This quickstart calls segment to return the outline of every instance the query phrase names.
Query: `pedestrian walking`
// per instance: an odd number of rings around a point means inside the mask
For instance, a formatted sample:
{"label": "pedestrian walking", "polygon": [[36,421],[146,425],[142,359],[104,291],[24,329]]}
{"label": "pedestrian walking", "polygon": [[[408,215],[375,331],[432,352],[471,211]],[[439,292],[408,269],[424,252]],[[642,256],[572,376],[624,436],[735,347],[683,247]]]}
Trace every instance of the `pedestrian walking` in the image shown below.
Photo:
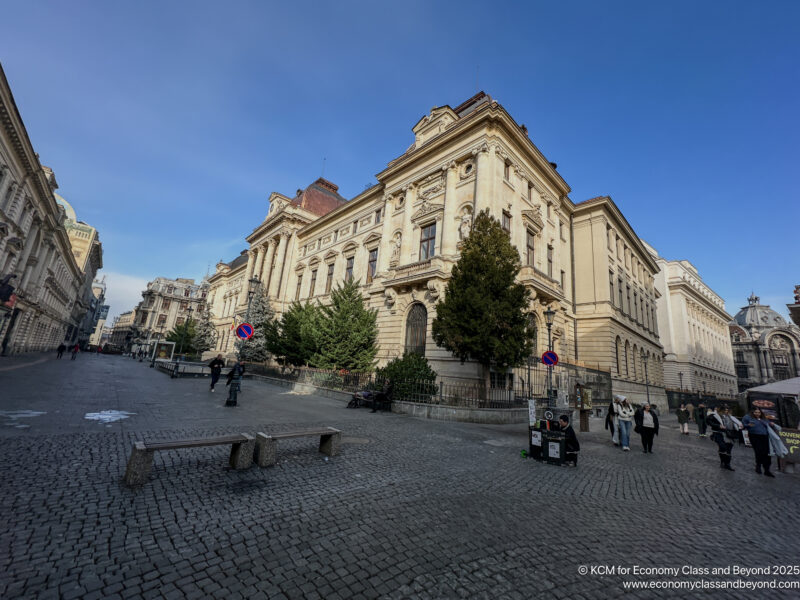
{"label": "pedestrian walking", "polygon": [[76,343],[72,348],[71,353],[71,360],[75,360],[78,353],[79,353],[80,349],[79,344]]}
{"label": "pedestrian walking", "polygon": [[659,424],[658,417],[655,411],[651,410],[651,406],[647,401],[643,407],[639,408],[634,415],[634,419],[636,424],[635,431],[641,435],[643,449],[643,453],[652,453],[654,436],[658,434]]}
{"label": "pedestrian walking", "polygon": [[618,411],[618,418],[620,441],[623,451],[630,451],[630,437],[633,419],[635,413],[634,409],[625,396],[619,396],[620,399],[620,403]]}
{"label": "pedestrian walking", "polygon": [[741,421],[731,414],[729,407],[723,405],[721,413],[726,430],[726,437],[733,442],[738,442],[740,445],[744,443],[742,432],[743,426]]}
{"label": "pedestrian walking", "polygon": [[754,407],[742,420],[743,425],[746,431],[755,455],[755,469],[756,473],[761,474],[763,469],[763,474],[768,477],[774,477],[770,470],[771,464],[769,435],[769,431],[773,426],[758,407]]}
{"label": "pedestrian walking", "polygon": [[689,426],[688,424],[690,416],[689,412],[685,404],[681,403],[680,407],[676,412],[680,428],[681,434],[685,435],[689,435]]}
{"label": "pedestrian walking", "polygon": [[718,446],[718,453],[720,460],[720,467],[727,470],[734,471],[731,465],[731,455],[733,444],[725,439],[726,428],[723,418],[719,411],[718,407],[714,407],[708,415],[706,419],[707,424],[712,430],[711,438]]}
{"label": "pedestrian walking", "polygon": [[565,434],[565,462],[573,466],[577,466],[578,453],[581,448],[574,430],[569,421],[569,417],[566,415],[561,415],[559,418],[560,425]]}
{"label": "pedestrian walking", "polygon": [[66,348],[65,344],[62,342],[57,348],[57,359],[61,359]]}
{"label": "pedestrian walking", "polygon": [[620,402],[620,396],[616,395],[615,394],[608,408],[606,416],[605,428],[611,431],[612,441],[615,446],[620,446],[619,433],[619,428],[618,413]]}
{"label": "pedestrian walking", "polygon": [[100,345],[98,345],[96,349],[96,355],[98,356],[102,353],[102,349]]}
{"label": "pedestrian walking", "polygon": [[218,354],[209,364],[209,366],[211,373],[211,377],[210,392],[214,392],[216,384],[220,378],[222,369],[225,364],[222,358],[222,354]]}
{"label": "pedestrian walking", "polygon": [[698,428],[698,433],[699,437],[707,437],[707,417],[708,417],[706,405],[701,401],[696,409],[695,414],[696,421]]}

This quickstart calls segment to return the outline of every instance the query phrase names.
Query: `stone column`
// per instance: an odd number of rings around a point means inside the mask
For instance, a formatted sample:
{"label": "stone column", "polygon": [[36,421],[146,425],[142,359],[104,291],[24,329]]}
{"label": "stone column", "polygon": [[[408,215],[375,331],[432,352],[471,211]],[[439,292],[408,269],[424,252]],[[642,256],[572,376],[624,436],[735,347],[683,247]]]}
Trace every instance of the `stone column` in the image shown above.
{"label": "stone column", "polygon": [[277,243],[275,240],[272,239],[267,242],[268,247],[266,257],[262,267],[262,271],[259,276],[264,287],[268,287],[271,274],[272,263]]}
{"label": "stone column", "polygon": [[767,375],[768,379],[773,379],[774,375],[772,367],[768,349],[766,347],[763,351],[764,357],[764,363],[766,367]]}
{"label": "stone column", "polygon": [[452,161],[444,167],[446,177],[445,192],[444,214],[441,230],[441,253],[444,257],[455,255],[457,250],[457,246],[459,225],[456,221],[458,208],[456,195],[457,169],[456,162]]}
{"label": "stone column", "polygon": [[476,165],[475,208],[474,212],[475,216],[481,211],[491,207],[494,179],[494,167],[495,155],[494,148],[490,149],[488,145],[484,144],[477,152]]}
{"label": "stone column", "polygon": [[263,245],[259,245],[256,250],[257,255],[254,269],[253,273],[255,277],[260,279],[260,276],[262,271],[265,253],[265,249]]}
{"label": "stone column", "polygon": [[798,354],[797,350],[793,349],[791,353],[795,372],[794,377],[800,377],[800,359],[798,358]]}
{"label": "stone column", "polygon": [[281,233],[277,251],[277,257],[275,261],[275,266],[271,274],[268,291],[269,297],[278,296],[280,284],[280,279],[282,272],[283,263],[285,259],[288,235]]}
{"label": "stone column", "polygon": [[405,187],[405,193],[401,250],[400,254],[399,265],[407,264],[413,261],[412,257],[413,241],[412,243],[413,231],[413,226],[411,218],[414,209],[413,206],[416,200],[417,188],[413,184]]}
{"label": "stone column", "polygon": [[253,274],[255,259],[255,252],[249,249],[248,254],[248,261],[246,270],[245,281],[246,286],[248,281],[252,278]]}
{"label": "stone column", "polygon": [[387,271],[389,267],[389,263],[393,249],[392,242],[392,227],[393,205],[393,201],[388,195],[384,197],[384,220],[382,226],[382,231],[381,240],[378,252],[378,264],[376,276]]}

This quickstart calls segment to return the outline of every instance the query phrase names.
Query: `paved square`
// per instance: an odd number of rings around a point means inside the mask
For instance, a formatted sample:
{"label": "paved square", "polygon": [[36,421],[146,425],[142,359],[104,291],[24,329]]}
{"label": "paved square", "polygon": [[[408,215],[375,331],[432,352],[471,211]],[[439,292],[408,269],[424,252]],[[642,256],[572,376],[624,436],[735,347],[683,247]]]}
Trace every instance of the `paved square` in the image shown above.
{"label": "paved square", "polygon": [[[126,357],[81,355],[76,361],[46,357],[20,357],[0,362],[0,445],[3,480],[0,498],[0,597],[5,598],[494,598],[652,598],[657,597],[798,598],[800,590],[624,590],[624,581],[799,581],[800,575],[734,576],[579,574],[580,567],[761,567],[799,564],[798,508],[800,476],[778,474],[773,481],[754,474],[750,449],[734,449],[735,474],[719,470],[715,446],[708,440],[679,436],[675,419],[667,416],[653,455],[619,452],[611,446],[599,420],[592,420],[592,433],[581,434],[581,463],[577,469],[548,466],[519,457],[526,444],[526,427],[437,422],[346,408],[342,401],[295,394],[265,383],[246,381],[239,408],[224,408],[224,385],[211,394],[206,379],[173,379]],[[230,471],[225,447],[159,452],[148,484],[128,490],[121,482],[132,441],[259,431],[272,432],[309,426],[332,426],[345,432],[340,455],[326,460],[311,437],[280,442],[276,467]],[[112,422],[85,419],[86,413],[127,412],[126,418]]]}

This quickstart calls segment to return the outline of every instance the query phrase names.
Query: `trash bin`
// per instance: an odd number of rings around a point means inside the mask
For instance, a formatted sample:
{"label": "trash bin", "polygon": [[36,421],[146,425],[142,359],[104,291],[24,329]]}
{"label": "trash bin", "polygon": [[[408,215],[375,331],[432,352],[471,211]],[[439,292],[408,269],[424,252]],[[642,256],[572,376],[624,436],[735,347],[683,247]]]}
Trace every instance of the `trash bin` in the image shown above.
{"label": "trash bin", "polygon": [[565,452],[565,434],[561,431],[556,431],[550,430],[542,432],[542,454],[543,458],[548,464],[563,465]]}

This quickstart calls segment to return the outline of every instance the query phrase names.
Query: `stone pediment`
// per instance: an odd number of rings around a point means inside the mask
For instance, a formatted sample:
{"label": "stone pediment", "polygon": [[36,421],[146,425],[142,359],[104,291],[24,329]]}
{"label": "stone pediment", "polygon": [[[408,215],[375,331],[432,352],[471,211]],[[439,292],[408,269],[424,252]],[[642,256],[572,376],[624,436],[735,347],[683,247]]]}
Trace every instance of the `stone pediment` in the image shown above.
{"label": "stone pediment", "polygon": [[381,240],[381,236],[379,233],[373,232],[363,241],[364,246],[365,245],[371,245],[371,244],[379,242]]}
{"label": "stone pediment", "polygon": [[459,119],[456,113],[448,106],[442,107],[434,107],[429,114],[422,118],[412,129],[416,137],[415,144],[418,147],[425,143],[426,141],[450,127]]}
{"label": "stone pediment", "polygon": [[531,225],[538,230],[544,229],[544,222],[542,217],[540,208],[538,206],[531,210],[523,210],[522,215],[523,221],[525,221],[530,225]]}
{"label": "stone pediment", "polygon": [[426,200],[422,204],[419,209],[413,213],[411,219],[415,222],[431,215],[436,215],[439,213],[443,213],[443,205],[430,202]]}
{"label": "stone pediment", "polygon": [[324,260],[327,261],[333,259],[337,256],[338,256],[338,252],[337,252],[333,250],[329,250],[324,256]]}

